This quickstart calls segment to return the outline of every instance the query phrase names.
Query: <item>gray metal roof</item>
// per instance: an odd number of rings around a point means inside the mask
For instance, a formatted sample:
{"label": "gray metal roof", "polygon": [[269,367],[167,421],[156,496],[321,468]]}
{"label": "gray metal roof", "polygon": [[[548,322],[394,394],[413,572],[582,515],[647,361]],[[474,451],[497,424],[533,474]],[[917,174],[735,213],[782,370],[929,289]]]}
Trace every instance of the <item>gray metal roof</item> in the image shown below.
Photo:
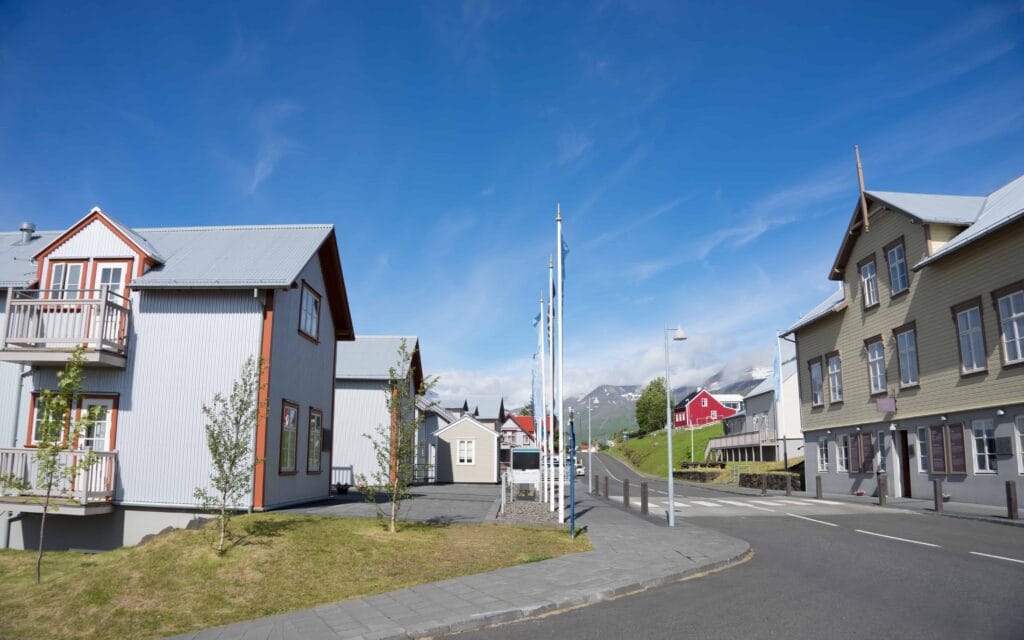
{"label": "gray metal roof", "polygon": [[842,288],[839,288],[821,303],[809,312],[801,317],[799,321],[786,330],[782,335],[788,335],[809,324],[824,316],[834,310],[845,302],[845,296]]}
{"label": "gray metal roof", "polygon": [[89,213],[100,213],[112,224],[148,255],[158,262],[163,263],[165,260],[156,248],[144,237],[128,226],[96,207]]}
{"label": "gray metal roof", "polygon": [[984,205],[973,224],[956,236],[933,254],[914,265],[913,269],[917,270],[991,233],[1024,216],[1024,174],[994,192],[984,199]]}
{"label": "gray metal roof", "polygon": [[985,198],[977,196],[961,196],[872,191],[865,191],[866,195],[895,207],[925,222],[934,223],[969,225],[977,219],[985,203]]}
{"label": "gray metal roof", "polygon": [[[414,336],[370,336],[360,335],[353,341],[339,342],[337,346],[336,379],[363,380],[391,380],[390,369],[398,366],[398,351],[404,338],[410,352],[415,351],[418,346],[418,338]],[[400,378],[404,378],[409,371],[406,363],[398,372]]]}
{"label": "gray metal roof", "polygon": [[477,418],[487,420],[495,420],[499,419],[500,410],[503,403],[503,397],[499,396],[471,395],[466,397],[471,413],[478,411]]}
{"label": "gray metal roof", "polygon": [[323,243],[332,229],[332,225],[269,225],[263,226],[154,228],[136,230],[164,255],[164,262],[133,281],[132,286],[137,289],[174,288],[223,288],[286,287],[296,280],[302,269]]}
{"label": "gray metal roof", "polygon": [[745,398],[750,398],[770,392],[774,392],[774,375],[761,381],[761,383],[743,397]]}
{"label": "gray metal roof", "polygon": [[24,287],[33,283],[36,279],[37,265],[31,260],[34,255],[58,236],[60,232],[35,232],[30,243],[21,243],[22,234],[18,232],[8,232],[0,233],[0,287]]}

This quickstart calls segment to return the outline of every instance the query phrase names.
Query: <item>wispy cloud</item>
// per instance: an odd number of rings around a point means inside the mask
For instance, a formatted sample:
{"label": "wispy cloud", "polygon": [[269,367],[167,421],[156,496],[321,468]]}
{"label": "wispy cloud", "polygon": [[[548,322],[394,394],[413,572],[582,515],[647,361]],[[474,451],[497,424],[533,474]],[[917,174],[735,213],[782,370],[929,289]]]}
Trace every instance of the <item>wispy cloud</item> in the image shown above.
{"label": "wispy cloud", "polygon": [[612,240],[637,229],[665,214],[675,209],[690,196],[676,198],[659,206],[654,209],[639,216],[633,217],[630,223],[602,233],[588,241],[582,243],[582,248],[591,248]]}
{"label": "wispy cloud", "polygon": [[611,172],[583,199],[573,212],[576,220],[580,219],[587,214],[606,192],[610,188],[618,184],[634,167],[645,159],[649,151],[649,144],[640,144]]}
{"label": "wispy cloud", "polygon": [[246,36],[236,18],[233,24],[233,28],[230,47],[223,61],[213,69],[213,74],[222,75],[235,73],[244,74],[258,73],[262,69],[264,52],[267,47],[262,41]]}
{"label": "wispy cloud", "polygon": [[563,166],[567,164],[582,158],[592,147],[594,143],[593,139],[588,135],[573,128],[568,131],[563,133],[558,137],[557,144],[557,162],[559,166]]}
{"label": "wispy cloud", "polygon": [[301,107],[293,102],[286,100],[278,100],[265,105],[256,112],[253,123],[258,142],[257,149],[247,186],[247,193],[254,194],[260,186],[274,171],[281,160],[287,155],[301,147],[297,141],[279,131],[281,123],[294,113],[301,111]]}

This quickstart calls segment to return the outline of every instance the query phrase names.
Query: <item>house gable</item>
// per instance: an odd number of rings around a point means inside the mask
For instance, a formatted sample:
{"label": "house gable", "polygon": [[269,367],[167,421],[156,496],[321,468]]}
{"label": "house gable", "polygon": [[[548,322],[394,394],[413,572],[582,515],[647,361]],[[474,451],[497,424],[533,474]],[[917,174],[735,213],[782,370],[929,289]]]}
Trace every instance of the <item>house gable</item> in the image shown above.
{"label": "house gable", "polygon": [[498,438],[498,432],[491,428],[479,422],[468,416],[465,416],[446,426],[434,432],[434,435],[439,437],[444,433],[459,426],[467,424],[475,426],[484,431],[490,436],[496,439]]}

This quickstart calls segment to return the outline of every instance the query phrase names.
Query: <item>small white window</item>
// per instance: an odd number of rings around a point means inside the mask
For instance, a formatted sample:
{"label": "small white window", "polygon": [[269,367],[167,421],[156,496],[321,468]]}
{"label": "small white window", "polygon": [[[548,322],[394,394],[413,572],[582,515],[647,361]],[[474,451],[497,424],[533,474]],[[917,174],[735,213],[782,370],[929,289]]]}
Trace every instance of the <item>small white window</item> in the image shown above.
{"label": "small white window", "polygon": [[928,473],[929,469],[929,452],[928,431],[926,427],[918,427],[917,432],[918,447],[917,454],[920,473]]}
{"label": "small white window", "polygon": [[974,436],[976,460],[976,473],[993,473],[997,471],[997,466],[995,440],[995,428],[991,419],[972,420],[972,425]]}
{"label": "small white window", "polygon": [[916,333],[915,329],[908,329],[897,334],[898,351],[899,357],[900,381],[901,387],[907,387],[919,384],[918,366],[916,344]]}
{"label": "small white window", "polygon": [[710,415],[711,419],[713,420],[717,419],[717,410],[711,410]]}
{"label": "small white window", "polygon": [[870,388],[872,394],[885,392],[887,383],[886,378],[886,372],[884,358],[884,346],[882,341],[878,340],[867,345],[870,377]]}
{"label": "small white window", "polygon": [[819,472],[827,472],[829,460],[828,457],[828,444],[827,439],[823,438],[818,440],[817,447],[818,453],[817,468]]}
{"label": "small white window", "polygon": [[1024,362],[1024,289],[999,298],[997,302],[1004,358],[1006,364]]}
{"label": "small white window", "polygon": [[984,349],[984,339],[979,305],[957,312],[957,322],[961,359],[961,373],[971,373],[987,369]]}
{"label": "small white window", "polygon": [[887,259],[889,267],[891,290],[892,294],[900,293],[908,289],[909,283],[908,274],[905,257],[905,250],[901,241],[900,243],[888,249],[887,254]]}
{"label": "small white window", "polygon": [[705,408],[708,406],[708,399],[705,397],[701,399],[701,405],[704,409]]}
{"label": "small white window", "polygon": [[50,286],[50,298],[67,299],[79,299],[82,282],[83,264],[79,263],[52,263]]}
{"label": "small white window", "polygon": [[862,284],[863,298],[863,305],[865,308],[873,306],[878,303],[877,275],[875,263],[873,259],[859,267]]}
{"label": "small white window", "polygon": [[837,471],[848,471],[849,457],[849,435],[843,435],[840,440],[837,450]]}
{"label": "small white window", "polygon": [[837,353],[828,357],[828,371],[830,395],[831,402],[841,402],[843,399],[843,388],[842,381],[841,358]]}
{"label": "small white window", "polygon": [[816,360],[810,363],[811,400],[812,406],[820,406],[824,404],[823,388],[822,367],[820,360]]}
{"label": "small white window", "polygon": [[457,463],[461,465],[471,465],[475,464],[475,440],[463,440],[461,439],[457,441]]}

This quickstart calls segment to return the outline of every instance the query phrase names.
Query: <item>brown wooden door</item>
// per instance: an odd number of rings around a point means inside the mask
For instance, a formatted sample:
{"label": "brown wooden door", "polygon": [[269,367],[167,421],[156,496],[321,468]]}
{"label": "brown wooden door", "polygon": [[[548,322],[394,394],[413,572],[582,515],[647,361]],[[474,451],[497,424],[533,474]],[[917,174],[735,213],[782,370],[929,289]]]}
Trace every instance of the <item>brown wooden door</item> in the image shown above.
{"label": "brown wooden door", "polygon": [[911,490],[911,483],[910,460],[908,438],[908,431],[904,430],[899,432],[899,448],[901,475],[901,480],[902,496],[908,498],[912,497]]}

